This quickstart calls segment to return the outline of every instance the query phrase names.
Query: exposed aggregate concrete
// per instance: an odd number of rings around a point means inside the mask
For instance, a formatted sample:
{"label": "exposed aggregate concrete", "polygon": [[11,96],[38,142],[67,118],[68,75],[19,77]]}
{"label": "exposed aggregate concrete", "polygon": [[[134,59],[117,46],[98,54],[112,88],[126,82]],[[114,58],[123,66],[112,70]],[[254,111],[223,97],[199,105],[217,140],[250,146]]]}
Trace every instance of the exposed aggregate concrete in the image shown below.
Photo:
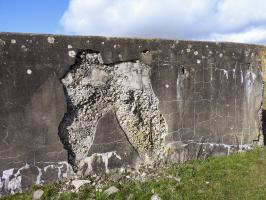
{"label": "exposed aggregate concrete", "polygon": [[68,111],[61,125],[60,131],[61,138],[69,138],[65,142],[65,144],[72,154],[73,160],[72,164],[79,169],[85,164],[81,161],[85,159],[93,141],[97,123],[104,114],[111,110],[114,112],[119,124],[125,133],[129,141],[143,159],[149,158],[154,159],[155,151],[158,156],[164,147],[163,142],[167,129],[166,123],[158,108],[159,101],[153,92],[150,80],[150,66],[144,64],[139,61],[131,62],[123,62],[116,64],[108,65],[104,65],[100,54],[96,52],[83,52],[80,57],[80,63],[75,64],[62,80],[66,93],[68,105]]}

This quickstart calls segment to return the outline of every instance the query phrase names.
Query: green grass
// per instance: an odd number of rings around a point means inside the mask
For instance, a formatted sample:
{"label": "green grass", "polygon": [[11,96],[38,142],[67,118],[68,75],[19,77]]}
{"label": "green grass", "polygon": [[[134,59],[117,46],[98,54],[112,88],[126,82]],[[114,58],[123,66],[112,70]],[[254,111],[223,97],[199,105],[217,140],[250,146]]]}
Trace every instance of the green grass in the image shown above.
{"label": "green grass", "polygon": [[[253,200],[266,199],[266,148],[257,148],[251,151],[243,153],[238,153],[225,157],[216,157],[205,160],[199,160],[188,162],[179,166],[173,165],[156,170],[158,174],[153,179],[143,182],[135,181],[124,178],[118,182],[108,181],[104,189],[110,186],[116,186],[120,191],[107,198],[103,192],[96,192],[93,187],[86,187],[77,193],[66,192],[59,194],[60,188],[59,184],[41,187],[46,192],[41,199],[62,199],[66,200],[79,199],[124,199],[150,199],[154,191],[164,200],[173,199],[219,199],[241,199]],[[2,198],[2,200],[32,199],[32,193],[37,187],[30,189],[24,193]],[[167,176],[180,177],[180,182],[172,178],[167,178]]]}

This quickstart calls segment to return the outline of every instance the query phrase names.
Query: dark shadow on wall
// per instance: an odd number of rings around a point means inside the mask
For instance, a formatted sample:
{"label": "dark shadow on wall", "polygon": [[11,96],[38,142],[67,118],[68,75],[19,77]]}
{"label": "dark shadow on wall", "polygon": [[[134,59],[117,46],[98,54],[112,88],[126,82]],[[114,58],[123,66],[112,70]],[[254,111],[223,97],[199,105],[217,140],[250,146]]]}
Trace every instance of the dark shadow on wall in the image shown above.
{"label": "dark shadow on wall", "polygon": [[264,81],[263,82],[263,92],[262,101],[261,110],[262,108],[261,117],[262,128],[263,140],[263,144],[266,145],[266,112],[265,107],[266,109],[266,85]]}
{"label": "dark shadow on wall", "polygon": [[264,141],[264,145],[266,145],[266,110],[262,109],[262,129]]}
{"label": "dark shadow on wall", "polygon": [[69,141],[69,133],[67,128],[72,124],[74,120],[77,115],[77,112],[74,108],[73,110],[73,105],[69,99],[65,87],[64,88],[64,93],[66,97],[67,101],[67,112],[65,113],[63,118],[59,125],[58,132],[59,137],[64,147],[64,149],[66,149],[68,153],[68,161],[72,166],[73,170],[76,171],[75,160],[76,160],[76,156]]}

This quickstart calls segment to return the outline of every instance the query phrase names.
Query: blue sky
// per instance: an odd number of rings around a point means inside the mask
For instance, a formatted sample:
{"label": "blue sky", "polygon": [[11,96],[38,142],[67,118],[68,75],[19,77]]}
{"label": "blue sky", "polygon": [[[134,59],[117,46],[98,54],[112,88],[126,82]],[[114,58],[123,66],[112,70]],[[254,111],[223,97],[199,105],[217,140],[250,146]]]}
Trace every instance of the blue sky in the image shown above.
{"label": "blue sky", "polygon": [[60,19],[64,13],[68,6],[69,0],[0,0],[0,31],[5,32],[23,32],[46,33],[63,33],[62,28],[60,24]]}
{"label": "blue sky", "polygon": [[151,37],[160,38],[183,39],[218,41],[226,41],[250,43],[266,44],[266,0],[0,0],[0,31],[7,32],[22,32],[45,33],[85,35],[119,36],[134,37]]}

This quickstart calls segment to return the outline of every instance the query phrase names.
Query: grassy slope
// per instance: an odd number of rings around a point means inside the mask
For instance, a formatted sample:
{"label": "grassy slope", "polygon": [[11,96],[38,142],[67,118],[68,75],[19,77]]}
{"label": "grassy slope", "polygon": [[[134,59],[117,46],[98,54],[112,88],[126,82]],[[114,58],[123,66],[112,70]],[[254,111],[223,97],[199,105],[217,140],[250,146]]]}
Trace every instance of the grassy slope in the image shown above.
{"label": "grassy slope", "polygon": [[[128,179],[122,179],[121,181],[114,183],[110,181],[107,183],[106,188],[113,185],[121,190],[117,193],[112,195],[108,198],[105,196],[103,192],[97,192],[92,188],[87,187],[83,189],[78,193],[66,193],[58,194],[59,189],[56,185],[46,186],[42,188],[45,192],[42,199],[92,199],[92,197],[98,199],[150,199],[153,191],[158,194],[163,199],[250,199],[266,199],[266,148],[257,148],[257,149],[244,153],[239,153],[225,157],[217,157],[202,161],[199,160],[186,163],[180,166],[173,165],[164,169],[158,169],[158,174],[163,174],[151,180],[141,183],[137,181],[131,181]],[[2,198],[6,200],[23,199],[32,199],[32,192],[34,188],[22,194],[19,194],[12,196]],[[179,181],[174,179],[164,178],[168,175],[179,176],[181,179],[180,183]]]}

